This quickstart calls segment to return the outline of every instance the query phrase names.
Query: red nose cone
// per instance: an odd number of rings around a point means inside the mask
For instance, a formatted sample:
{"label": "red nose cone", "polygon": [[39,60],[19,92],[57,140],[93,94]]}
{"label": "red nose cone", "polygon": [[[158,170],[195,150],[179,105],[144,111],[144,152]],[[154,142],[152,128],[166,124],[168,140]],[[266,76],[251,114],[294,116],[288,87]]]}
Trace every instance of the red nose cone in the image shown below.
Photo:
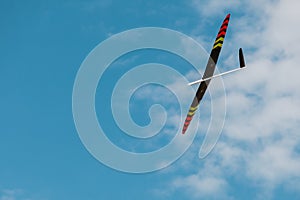
{"label": "red nose cone", "polygon": [[231,15],[229,14],[225,17],[229,19]]}

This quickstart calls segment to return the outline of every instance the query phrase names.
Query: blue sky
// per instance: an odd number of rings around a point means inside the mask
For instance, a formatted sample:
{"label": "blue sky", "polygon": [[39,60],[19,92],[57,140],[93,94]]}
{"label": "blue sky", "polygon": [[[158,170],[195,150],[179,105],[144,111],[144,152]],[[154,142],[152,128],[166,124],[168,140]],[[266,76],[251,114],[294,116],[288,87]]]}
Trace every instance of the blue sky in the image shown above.
{"label": "blue sky", "polygon": [[[205,1],[108,1],[1,1],[0,62],[1,119],[0,132],[0,200],[121,199],[300,199],[299,121],[300,117],[299,102],[299,78],[298,59],[299,48],[296,42],[299,37],[300,30],[297,26],[299,17],[296,0],[284,1],[253,1],[225,2],[217,0]],[[207,94],[201,108],[203,113],[200,125],[203,126],[190,149],[174,164],[160,171],[143,174],[132,174],[116,171],[102,164],[89,153],[81,142],[74,124],[72,112],[72,91],[77,72],[88,53],[102,41],[119,32],[138,27],[162,27],[179,31],[193,38],[209,52],[219,27],[227,13],[233,14],[220,59],[220,72],[237,66],[237,50],[239,46],[244,48],[249,69],[225,78],[227,112],[225,125],[220,140],[210,155],[201,161],[198,157],[198,151],[203,139],[202,131],[208,126],[210,98]],[[120,146],[135,151],[155,150],[156,145],[163,146],[174,136],[174,132],[165,137],[160,135],[152,141],[153,145],[147,146],[147,141],[130,141],[129,137],[123,135],[112,119],[112,115],[108,105],[113,85],[109,84],[137,64],[152,62],[159,62],[173,67],[185,75],[191,67],[184,60],[166,52],[146,50],[131,53],[121,58],[107,70],[102,83],[109,85],[105,90],[99,85],[96,96],[97,103],[96,105],[99,119],[104,109],[108,118],[100,122],[115,134],[107,137]],[[149,124],[149,118],[145,114],[152,103],[159,103],[167,107],[167,111],[172,111],[168,117],[176,114],[178,107],[175,96],[169,93],[170,100],[166,102],[156,98],[142,98],[147,90],[147,85],[142,91],[134,93],[131,103],[132,118],[140,125]],[[157,94],[168,92],[163,88],[158,88]],[[170,131],[180,126],[168,127]]]}

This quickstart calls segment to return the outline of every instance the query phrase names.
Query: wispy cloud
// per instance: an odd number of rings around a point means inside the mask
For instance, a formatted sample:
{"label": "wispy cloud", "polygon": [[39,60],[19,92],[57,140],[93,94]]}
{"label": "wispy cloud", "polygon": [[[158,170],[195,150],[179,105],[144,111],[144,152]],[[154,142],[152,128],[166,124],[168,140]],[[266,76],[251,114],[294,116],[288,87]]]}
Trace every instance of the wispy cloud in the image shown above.
{"label": "wispy cloud", "polygon": [[27,196],[25,191],[21,189],[3,189],[1,190],[0,191],[0,200],[30,200],[32,199]]}
{"label": "wispy cloud", "polygon": [[[300,175],[299,171],[300,165],[300,157],[296,147],[300,145],[300,140],[298,135],[300,127],[300,110],[299,89],[300,81],[299,76],[300,70],[297,66],[300,60],[298,54],[300,49],[296,42],[300,35],[300,29],[296,24],[300,16],[296,8],[300,6],[299,2],[294,0],[289,1],[251,1],[238,6],[229,4],[225,5],[219,1],[212,1],[205,7],[197,3],[200,15],[205,17],[209,15],[205,9],[226,11],[231,9],[242,17],[235,21],[238,25],[233,25],[238,31],[232,32],[232,40],[228,42],[227,49],[237,49],[236,44],[246,48],[246,59],[248,67],[245,71],[223,78],[227,89],[227,117],[222,139],[217,145],[212,155],[203,160],[205,166],[193,165],[197,172],[191,171],[188,175],[177,178],[171,183],[172,187],[187,189],[187,194],[194,194],[195,199],[202,197],[218,198],[217,194],[227,195],[230,190],[230,179],[242,176],[249,181],[249,186],[256,187],[263,195],[256,195],[257,199],[271,198],[277,187],[282,186],[300,185]],[[292,190],[299,192],[299,187]],[[242,12],[236,9],[243,7]],[[224,62],[233,63],[233,61],[227,60]]]}
{"label": "wispy cloud", "polygon": [[215,164],[217,164],[215,159],[209,159],[209,161],[205,163],[201,170],[196,173],[176,178],[171,184],[171,187],[178,189],[183,191],[191,197],[196,199],[203,198],[208,198],[213,199],[222,197],[222,199],[226,199],[227,193],[228,183],[221,175],[222,169]]}

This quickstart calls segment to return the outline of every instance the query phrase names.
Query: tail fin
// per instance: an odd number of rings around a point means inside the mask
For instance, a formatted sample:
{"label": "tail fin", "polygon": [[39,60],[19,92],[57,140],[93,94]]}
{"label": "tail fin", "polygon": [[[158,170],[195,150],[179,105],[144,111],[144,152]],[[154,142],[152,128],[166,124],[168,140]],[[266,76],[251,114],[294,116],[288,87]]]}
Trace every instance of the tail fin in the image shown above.
{"label": "tail fin", "polygon": [[239,51],[239,56],[240,68],[242,68],[246,66],[245,63],[243,52],[242,48],[240,48]]}

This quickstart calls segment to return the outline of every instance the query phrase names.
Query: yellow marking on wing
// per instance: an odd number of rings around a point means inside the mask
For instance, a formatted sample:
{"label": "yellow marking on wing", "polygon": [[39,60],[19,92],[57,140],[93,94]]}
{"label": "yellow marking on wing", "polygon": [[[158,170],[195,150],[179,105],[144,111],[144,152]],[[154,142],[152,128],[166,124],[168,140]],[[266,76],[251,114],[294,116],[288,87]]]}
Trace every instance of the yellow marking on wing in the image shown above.
{"label": "yellow marking on wing", "polygon": [[190,107],[189,111],[194,111],[199,107],[197,106],[195,107]]}
{"label": "yellow marking on wing", "polygon": [[215,45],[216,44],[221,41],[224,41],[224,37],[221,37],[215,41]]}
{"label": "yellow marking on wing", "polygon": [[196,110],[195,111],[189,112],[188,113],[189,116],[193,116],[195,114]]}
{"label": "yellow marking on wing", "polygon": [[212,48],[214,49],[218,47],[222,47],[222,45],[223,44],[219,43],[217,44]]}

